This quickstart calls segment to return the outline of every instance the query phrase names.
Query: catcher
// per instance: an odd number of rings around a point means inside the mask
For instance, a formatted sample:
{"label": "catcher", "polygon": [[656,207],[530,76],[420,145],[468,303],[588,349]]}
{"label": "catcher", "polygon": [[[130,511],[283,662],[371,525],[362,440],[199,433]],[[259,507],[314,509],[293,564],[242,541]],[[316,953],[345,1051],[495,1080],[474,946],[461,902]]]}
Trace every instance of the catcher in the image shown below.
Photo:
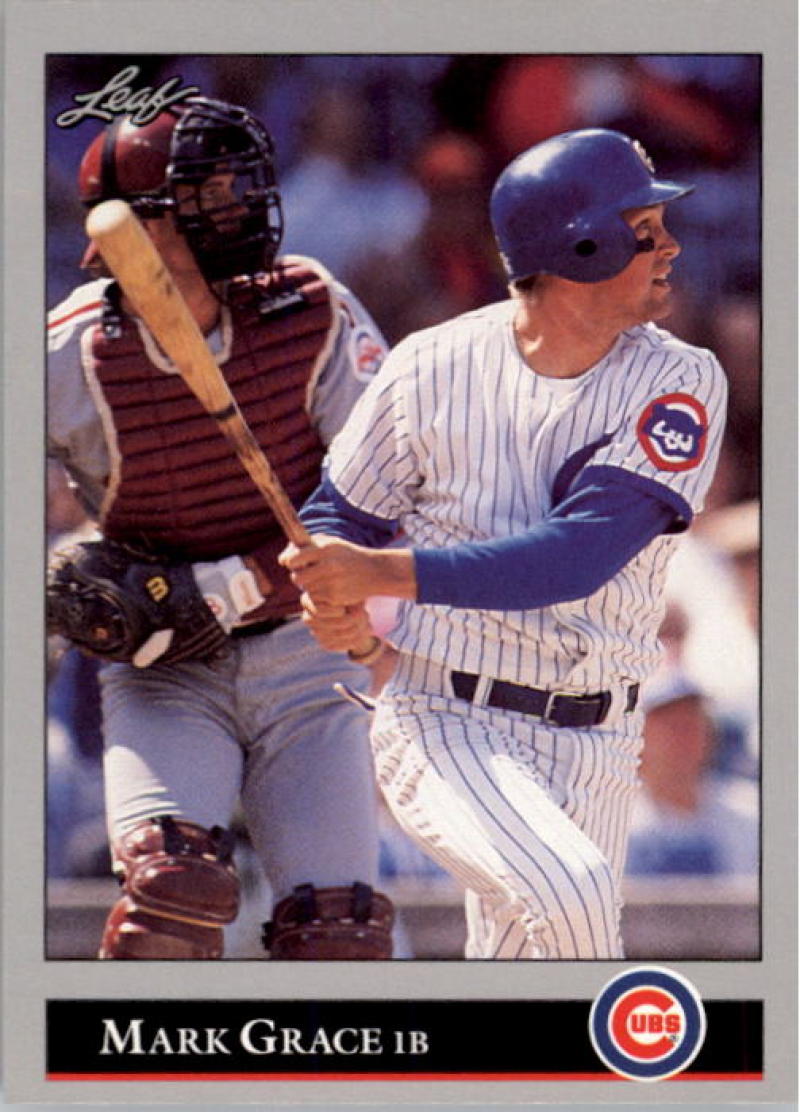
{"label": "catcher", "polygon": [[[345,655],[321,652],[299,619],[298,592],[276,560],[285,542],[269,509],[221,435],[107,275],[76,288],[49,317],[48,450],[62,462],[103,536],[53,558],[47,589],[48,628],[101,660],[107,819],[120,896],[107,918],[99,956],[106,959],[217,959],[223,954],[223,927],[238,915],[239,885],[228,824],[238,801],[275,900],[264,940],[273,960],[380,960],[391,957],[392,904],[374,889],[377,875],[376,805],[364,714],[332,692],[334,681],[363,689],[370,673]],[[324,450],[385,355],[385,343],[359,301],[312,259],[276,256],[283,231],[270,135],[243,109],[197,96],[142,126],[120,118],[88,145],[79,172],[80,199],[86,207],[111,198],[125,199],[143,221],[221,366],[246,419],[293,501],[300,502],[317,486]],[[83,264],[103,272],[92,247]],[[366,614],[358,610],[353,625],[366,629]]]}

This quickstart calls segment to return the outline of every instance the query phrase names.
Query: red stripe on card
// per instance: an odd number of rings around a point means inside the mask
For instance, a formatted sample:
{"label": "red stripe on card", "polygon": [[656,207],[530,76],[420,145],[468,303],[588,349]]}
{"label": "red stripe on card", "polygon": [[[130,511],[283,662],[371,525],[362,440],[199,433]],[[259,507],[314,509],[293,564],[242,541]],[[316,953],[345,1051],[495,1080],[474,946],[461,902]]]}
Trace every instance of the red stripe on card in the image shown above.
{"label": "red stripe on card", "polygon": [[[326,1073],[305,1073],[301,1074],[281,1073],[121,1073],[48,1073],[45,1078],[49,1081],[116,1081],[139,1082],[170,1081],[310,1081],[314,1082],[327,1081],[508,1081],[608,1081],[619,1082],[626,1079],[612,1073],[489,1073],[382,1073],[378,1074]],[[691,1074],[679,1074],[664,1080],[671,1081],[763,1081],[763,1073],[695,1073]]]}

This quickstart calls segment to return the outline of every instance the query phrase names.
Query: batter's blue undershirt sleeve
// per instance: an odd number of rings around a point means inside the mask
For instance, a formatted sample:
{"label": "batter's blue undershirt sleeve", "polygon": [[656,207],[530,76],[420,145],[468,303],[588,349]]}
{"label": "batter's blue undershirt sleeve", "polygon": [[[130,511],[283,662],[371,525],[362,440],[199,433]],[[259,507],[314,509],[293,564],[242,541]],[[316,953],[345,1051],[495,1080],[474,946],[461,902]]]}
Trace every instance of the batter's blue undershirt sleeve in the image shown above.
{"label": "batter's blue undershirt sleeve", "polygon": [[542,522],[518,536],[437,549],[414,549],[418,602],[465,608],[501,610],[531,609],[587,597],[608,581],[656,536],[676,530],[676,507],[635,485],[628,484],[620,471],[620,481],[607,474],[577,481],[571,492]]}
{"label": "batter's blue undershirt sleeve", "polygon": [[398,535],[398,522],[379,518],[357,508],[346,500],[326,476],[308,499],[300,511],[300,517],[310,533],[323,533],[371,548],[381,548],[387,545]]}

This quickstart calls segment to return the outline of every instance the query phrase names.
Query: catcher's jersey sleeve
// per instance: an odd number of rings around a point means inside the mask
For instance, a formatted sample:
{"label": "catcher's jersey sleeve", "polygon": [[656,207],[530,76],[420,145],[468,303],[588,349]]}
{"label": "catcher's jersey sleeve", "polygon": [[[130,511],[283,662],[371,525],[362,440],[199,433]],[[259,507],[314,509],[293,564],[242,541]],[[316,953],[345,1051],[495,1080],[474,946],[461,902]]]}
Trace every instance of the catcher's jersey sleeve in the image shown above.
{"label": "catcher's jersey sleeve", "polygon": [[47,449],[50,456],[61,461],[74,481],[88,511],[93,515],[99,513],[110,465],[106,440],[96,405],[84,375],[81,354],[81,336],[100,321],[103,307],[103,294],[109,280],[101,279],[78,287],[48,314],[47,397]]}
{"label": "catcher's jersey sleeve", "polygon": [[333,278],[329,285],[339,320],[334,345],[325,365],[316,381],[309,405],[309,413],[324,444],[328,445],[344,424],[355,402],[378,371],[387,354],[387,345],[379,329],[362,303],[350,290]]}

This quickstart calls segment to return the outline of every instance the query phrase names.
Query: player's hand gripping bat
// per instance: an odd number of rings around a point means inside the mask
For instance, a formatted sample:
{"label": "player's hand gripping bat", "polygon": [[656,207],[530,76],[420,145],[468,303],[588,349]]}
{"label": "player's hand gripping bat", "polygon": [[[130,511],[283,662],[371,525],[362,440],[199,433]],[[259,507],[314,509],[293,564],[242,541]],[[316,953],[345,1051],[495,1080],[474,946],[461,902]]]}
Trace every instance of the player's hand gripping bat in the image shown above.
{"label": "player's hand gripping bat", "polygon": [[[298,547],[305,547],[313,541],[244,418],[235,399],[196,322],[154,245],[129,205],[122,200],[108,200],[92,208],[86,220],[86,233],[93,241],[130,302],[208,414],[214,419],[275,516],[287,538]],[[350,652],[351,659],[370,665],[381,655],[385,643],[371,635],[365,643],[353,646]]]}

